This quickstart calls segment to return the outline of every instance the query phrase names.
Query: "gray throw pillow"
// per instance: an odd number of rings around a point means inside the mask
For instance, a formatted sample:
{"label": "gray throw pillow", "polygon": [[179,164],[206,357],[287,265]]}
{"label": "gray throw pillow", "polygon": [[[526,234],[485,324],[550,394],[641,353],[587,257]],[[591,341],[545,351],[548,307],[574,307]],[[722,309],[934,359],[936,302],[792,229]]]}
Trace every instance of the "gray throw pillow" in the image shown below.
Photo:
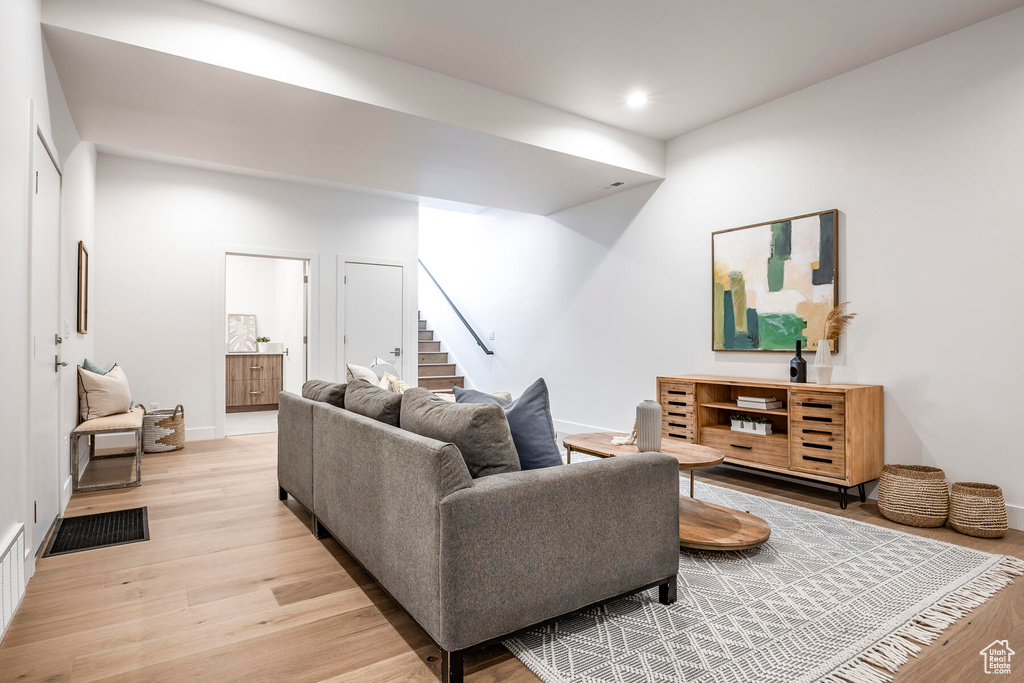
{"label": "gray throw pillow", "polygon": [[518,399],[506,400],[487,393],[454,387],[456,401],[460,404],[496,404],[502,407],[507,418],[522,469],[527,470],[563,465],[557,443],[550,409],[549,394],[544,378],[540,378],[528,387]]}
{"label": "gray throw pillow", "polygon": [[355,380],[347,385],[344,397],[345,409],[390,425],[395,427],[399,427],[402,399],[403,394],[397,394],[373,385],[364,380]]}
{"label": "gray throw pillow", "polygon": [[415,388],[404,393],[401,408],[401,427],[406,430],[427,437],[454,444],[460,451],[473,478],[519,471],[521,467],[507,419],[500,406],[483,404],[452,404],[425,389]]}
{"label": "gray throw pillow", "polygon": [[346,391],[346,384],[336,383],[320,380],[309,380],[302,385],[302,397],[315,401],[328,403],[339,408],[344,408],[344,399]]}

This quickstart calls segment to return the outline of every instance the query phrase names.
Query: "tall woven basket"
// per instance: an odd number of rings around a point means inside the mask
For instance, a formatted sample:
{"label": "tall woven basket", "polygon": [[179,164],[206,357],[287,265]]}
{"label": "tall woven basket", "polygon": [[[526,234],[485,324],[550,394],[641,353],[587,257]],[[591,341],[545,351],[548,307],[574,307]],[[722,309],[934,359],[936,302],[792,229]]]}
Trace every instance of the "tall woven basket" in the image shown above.
{"label": "tall woven basket", "polygon": [[939,527],[945,523],[949,515],[949,496],[945,474],[942,469],[925,466],[903,465],[885,465],[879,481],[878,494],[878,507],[882,515],[891,520],[901,524],[918,527]]}
{"label": "tall woven basket", "polygon": [[989,484],[969,482],[955,482],[952,487],[949,520],[950,526],[961,533],[982,538],[998,538],[1004,535],[1008,526],[1007,512],[1002,492],[999,486]]}
{"label": "tall woven basket", "polygon": [[172,451],[183,448],[185,440],[184,408],[179,404],[173,409],[146,411],[143,420],[143,449],[145,453],[156,453]]}

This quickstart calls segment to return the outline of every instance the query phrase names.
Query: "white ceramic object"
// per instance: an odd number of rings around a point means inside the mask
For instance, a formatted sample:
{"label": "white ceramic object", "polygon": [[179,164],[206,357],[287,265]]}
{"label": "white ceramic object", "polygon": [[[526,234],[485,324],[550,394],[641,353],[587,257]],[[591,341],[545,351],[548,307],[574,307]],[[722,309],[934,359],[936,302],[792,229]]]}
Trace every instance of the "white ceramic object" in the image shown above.
{"label": "white ceramic object", "polygon": [[832,379],[833,366],[829,343],[828,340],[819,340],[814,363],[816,384],[830,384]]}
{"label": "white ceramic object", "polygon": [[662,407],[658,402],[651,400],[645,400],[638,405],[636,411],[637,440],[636,444],[640,452],[657,452],[661,449],[662,429]]}

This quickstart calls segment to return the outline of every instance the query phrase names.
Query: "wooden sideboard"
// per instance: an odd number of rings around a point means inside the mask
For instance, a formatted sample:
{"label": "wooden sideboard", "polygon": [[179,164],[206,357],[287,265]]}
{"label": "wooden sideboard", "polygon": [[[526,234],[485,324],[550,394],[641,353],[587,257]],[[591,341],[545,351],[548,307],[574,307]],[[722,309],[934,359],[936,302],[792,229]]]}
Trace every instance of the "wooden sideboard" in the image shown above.
{"label": "wooden sideboard", "polygon": [[[697,375],[657,377],[657,394],[663,410],[663,438],[709,446],[724,451],[726,463],[837,485],[841,507],[846,508],[848,488],[857,486],[862,502],[865,498],[864,483],[879,478],[884,462],[883,386],[842,384],[819,385],[755,379]],[[731,430],[730,416],[734,414],[768,417],[772,424],[772,434],[765,436]],[[768,410],[737,407],[738,396],[775,397],[782,402],[781,408]]]}
{"label": "wooden sideboard", "polygon": [[226,412],[239,412],[278,409],[278,394],[283,390],[283,356],[279,353],[273,354],[227,354],[226,359]]}

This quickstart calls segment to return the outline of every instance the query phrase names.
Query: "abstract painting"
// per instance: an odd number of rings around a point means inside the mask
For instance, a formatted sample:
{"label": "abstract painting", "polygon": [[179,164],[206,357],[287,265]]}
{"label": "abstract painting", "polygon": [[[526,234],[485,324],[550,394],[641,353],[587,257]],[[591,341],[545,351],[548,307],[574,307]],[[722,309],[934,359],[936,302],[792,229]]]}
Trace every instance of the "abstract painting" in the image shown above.
{"label": "abstract painting", "polygon": [[[713,351],[792,351],[798,338],[809,350],[815,350],[823,334],[825,318],[838,300],[838,210],[832,210],[712,233],[713,284]],[[832,351],[836,351],[835,343],[831,342]]]}
{"label": "abstract painting", "polygon": [[256,316],[252,314],[228,314],[228,353],[237,353],[256,352]]}

